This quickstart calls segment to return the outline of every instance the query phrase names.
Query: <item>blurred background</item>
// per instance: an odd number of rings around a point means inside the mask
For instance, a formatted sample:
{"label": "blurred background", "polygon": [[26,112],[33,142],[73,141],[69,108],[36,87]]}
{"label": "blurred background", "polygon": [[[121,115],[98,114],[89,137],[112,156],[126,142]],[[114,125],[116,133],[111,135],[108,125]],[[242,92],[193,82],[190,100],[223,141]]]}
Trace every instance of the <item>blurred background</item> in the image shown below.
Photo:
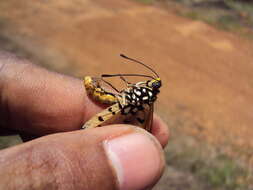
{"label": "blurred background", "polygon": [[[34,63],[55,71],[78,77],[86,75],[97,76],[103,73],[149,73],[136,64],[128,64],[122,65],[123,60],[118,55],[122,53],[142,61],[156,70],[160,75],[163,85],[154,109],[168,124],[171,134],[170,142],[166,149],[167,168],[164,175],[154,189],[159,190],[253,190],[253,58],[253,0],[100,0],[42,0],[38,1],[2,0],[0,4],[0,50],[8,51],[30,60]],[[0,138],[0,147],[5,148],[21,142],[19,136],[5,136]]]}

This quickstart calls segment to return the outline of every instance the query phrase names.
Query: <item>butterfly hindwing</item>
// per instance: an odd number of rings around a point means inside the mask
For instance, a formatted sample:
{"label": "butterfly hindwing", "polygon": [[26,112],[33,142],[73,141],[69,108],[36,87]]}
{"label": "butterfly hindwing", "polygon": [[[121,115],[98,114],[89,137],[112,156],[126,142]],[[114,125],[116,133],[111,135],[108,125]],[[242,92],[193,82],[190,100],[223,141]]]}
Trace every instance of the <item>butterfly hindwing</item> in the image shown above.
{"label": "butterfly hindwing", "polygon": [[147,117],[145,125],[145,129],[150,132],[152,131],[153,117],[154,108],[154,104],[152,103],[150,106],[149,111],[147,113]]}
{"label": "butterfly hindwing", "polygon": [[124,124],[130,124],[141,127],[142,128],[148,130],[146,131],[151,131],[152,124],[153,120],[153,104],[150,105],[146,104],[142,106],[144,107],[142,108],[144,109],[140,110],[134,114],[130,113],[128,113],[125,117],[123,121]]}

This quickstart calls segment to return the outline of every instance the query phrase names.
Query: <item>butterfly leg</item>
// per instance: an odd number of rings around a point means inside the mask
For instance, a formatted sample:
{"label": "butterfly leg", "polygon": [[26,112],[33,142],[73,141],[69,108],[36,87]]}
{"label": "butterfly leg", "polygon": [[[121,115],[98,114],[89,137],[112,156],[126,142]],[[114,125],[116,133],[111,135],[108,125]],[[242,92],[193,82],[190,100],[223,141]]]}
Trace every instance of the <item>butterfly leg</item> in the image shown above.
{"label": "butterfly leg", "polygon": [[103,76],[101,76],[101,80],[107,84],[112,88],[118,93],[120,93],[118,89],[115,87],[109,82],[104,79],[103,80]]}
{"label": "butterfly leg", "polygon": [[124,81],[126,83],[127,87],[131,85],[131,84],[133,84],[128,81],[122,76],[120,76],[120,79]]}

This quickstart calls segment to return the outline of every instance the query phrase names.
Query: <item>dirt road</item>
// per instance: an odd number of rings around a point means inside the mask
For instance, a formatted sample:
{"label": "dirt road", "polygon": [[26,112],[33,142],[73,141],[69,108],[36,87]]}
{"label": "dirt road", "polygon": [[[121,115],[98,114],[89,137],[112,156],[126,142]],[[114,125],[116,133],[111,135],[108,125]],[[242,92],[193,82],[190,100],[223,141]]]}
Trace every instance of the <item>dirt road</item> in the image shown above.
{"label": "dirt road", "polygon": [[7,40],[14,42],[15,46],[24,49],[27,55],[34,60],[56,70],[69,73],[77,76],[124,72],[139,73],[147,73],[147,71],[134,64],[123,64],[123,60],[118,56],[120,52],[142,61],[151,66],[160,74],[163,81],[163,88],[156,107],[161,116],[168,122],[171,128],[176,128],[182,132],[196,137],[201,140],[223,148],[228,154],[237,155],[253,165],[253,73],[253,43],[232,34],[215,29],[201,22],[179,17],[165,10],[152,6],[145,6],[129,1],[107,0],[37,1],[30,3],[17,0],[8,0],[0,3],[0,24],[3,41]]}

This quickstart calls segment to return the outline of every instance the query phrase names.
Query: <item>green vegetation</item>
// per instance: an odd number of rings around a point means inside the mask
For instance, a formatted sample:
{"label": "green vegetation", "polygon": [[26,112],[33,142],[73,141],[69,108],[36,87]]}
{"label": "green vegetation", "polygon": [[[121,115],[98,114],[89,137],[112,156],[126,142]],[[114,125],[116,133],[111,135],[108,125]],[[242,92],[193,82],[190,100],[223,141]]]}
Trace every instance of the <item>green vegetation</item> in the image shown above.
{"label": "green vegetation", "polygon": [[174,7],[174,4],[181,4],[183,8],[179,9],[177,7],[176,12],[179,14],[186,17],[197,20],[201,20],[207,23],[215,26],[224,30],[233,31],[231,32],[236,32],[248,38],[253,39],[253,1],[248,1],[226,0],[167,0],[136,0],[136,1],[147,4],[152,4],[155,2],[164,3],[164,6],[166,6],[170,9]]}
{"label": "green vegetation", "polygon": [[222,187],[225,189],[232,189],[230,190],[237,189],[244,189],[248,187],[246,187],[247,181],[247,176],[248,178],[247,172],[237,165],[234,161],[230,159],[226,156],[222,155],[217,157],[214,161],[209,164],[206,165],[202,163],[199,168],[195,171],[198,176],[199,177],[206,181],[213,187]]}
{"label": "green vegetation", "polygon": [[218,26],[227,30],[236,30],[240,28],[241,27],[240,23],[237,22],[235,17],[232,15],[222,15],[224,16],[220,16],[217,20],[217,24]]}
{"label": "green vegetation", "polygon": [[168,164],[183,171],[188,172],[192,174],[203,184],[207,185],[208,189],[216,190],[249,190],[251,184],[252,178],[249,171],[244,167],[239,165],[239,163],[226,155],[221,153],[216,152],[210,145],[205,144],[193,143],[192,140],[182,140],[185,141],[181,143],[182,139],[186,139],[189,137],[184,137],[180,140],[175,140],[175,142],[170,142],[170,146],[166,149],[166,157]]}
{"label": "green vegetation", "polygon": [[151,4],[155,2],[155,0],[135,0],[138,2],[145,4]]}
{"label": "green vegetation", "polygon": [[15,135],[11,136],[0,136],[0,149],[2,149],[18,144],[22,142],[19,136]]}

